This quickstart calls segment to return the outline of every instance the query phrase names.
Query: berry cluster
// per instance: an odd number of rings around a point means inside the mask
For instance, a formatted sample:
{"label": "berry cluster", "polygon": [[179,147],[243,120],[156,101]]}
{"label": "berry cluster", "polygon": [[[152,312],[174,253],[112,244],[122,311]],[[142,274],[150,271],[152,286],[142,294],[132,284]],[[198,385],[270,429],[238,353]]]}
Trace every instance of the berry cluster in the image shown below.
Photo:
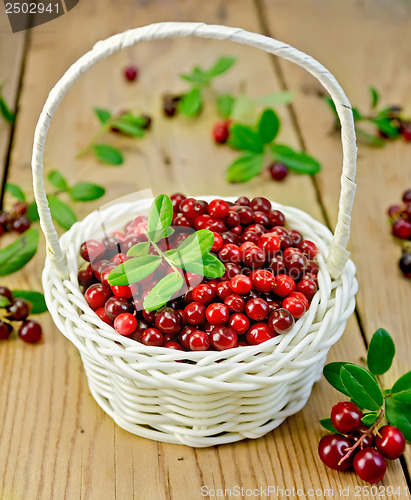
{"label": "berry cluster", "polygon": [[101,241],[89,240],[81,245],[80,254],[89,263],[88,267],[79,271],[78,280],[84,291],[86,301],[101,319],[116,329],[119,333],[151,346],[161,346],[182,350],[222,350],[245,345],[257,345],[278,335],[288,333],[296,320],[306,312],[317,289],[318,264],[314,261],[318,249],[313,242],[304,239],[298,231],[285,228],[285,218],[283,213],[272,208],[270,201],[261,197],[251,199],[240,197],[234,204],[217,198],[209,203],[179,194],[172,195],[174,233],[157,244],[171,249],[175,248],[195,230],[208,229],[214,233],[214,242],[211,250],[225,266],[225,274],[217,280],[182,271],[187,285],[184,294],[174,297],[160,310],[148,312],[141,307],[144,299],[159,279],[159,274],[167,274],[167,270],[160,267],[140,282],[127,286],[109,286],[107,277],[114,268],[129,258],[125,255],[131,247],[146,240],[147,217],[141,216],[126,224],[123,232],[116,232]]}
{"label": "berry cluster", "polygon": [[409,189],[403,193],[402,204],[396,204],[389,207],[388,214],[392,227],[392,235],[399,239],[403,250],[403,254],[399,262],[399,267],[406,278],[411,278],[411,200],[411,189]]}
{"label": "berry cluster", "polygon": [[28,207],[25,202],[19,202],[14,205],[12,212],[0,211],[0,236],[4,233],[14,231],[21,234],[28,230],[31,224],[29,219],[26,216],[27,211]]}
{"label": "berry cluster", "polygon": [[31,310],[31,304],[20,298],[14,298],[12,292],[7,288],[3,286],[0,286],[0,296],[6,305],[0,309],[1,314],[0,325],[0,340],[7,340],[13,332],[14,328],[18,328],[17,332],[19,337],[24,341],[28,343],[38,343],[42,338],[42,329],[39,323],[35,321],[27,319]]}
{"label": "berry cluster", "polygon": [[378,428],[382,415],[371,428],[366,427],[362,422],[363,413],[357,405],[351,402],[343,401],[333,406],[331,412],[331,422],[338,433],[328,434],[320,439],[318,450],[319,455],[324,464],[330,468],[341,471],[353,467],[358,476],[365,481],[374,483],[383,479],[386,469],[385,459],[394,460],[401,456],[405,448],[405,438],[401,431],[393,425],[385,425]]}

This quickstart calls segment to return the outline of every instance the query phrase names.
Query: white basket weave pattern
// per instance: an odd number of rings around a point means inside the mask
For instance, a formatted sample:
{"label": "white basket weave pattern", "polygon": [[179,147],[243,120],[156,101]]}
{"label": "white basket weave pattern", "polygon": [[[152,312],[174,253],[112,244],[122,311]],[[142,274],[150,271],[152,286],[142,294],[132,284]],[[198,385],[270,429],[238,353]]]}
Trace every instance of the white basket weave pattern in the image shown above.
{"label": "white basket weave pattern", "polygon": [[[135,434],[162,441],[201,447],[259,437],[278,426],[285,418],[302,408],[310,395],[313,384],[320,376],[329,348],[339,339],[354,308],[357,285],[354,266],[346,249],[350,231],[350,216],[355,190],[356,152],[354,127],[350,103],[334,78],[323,66],[309,56],[279,41],[235,28],[208,26],[198,23],[161,23],[122,33],[99,43],[70,68],[50,93],[36,128],[32,160],[35,196],[38,205],[41,225],[47,241],[47,256],[43,279],[46,301],[57,327],[79,349],[88,379],[91,392],[98,403],[121,427]],[[152,200],[118,204],[94,213],[75,225],[59,239],[52,222],[45,191],[43,176],[43,154],[50,121],[61,100],[78,78],[94,64],[117,51],[142,41],[160,38],[192,35],[207,38],[225,39],[250,45],[285,58],[305,68],[318,78],[333,98],[342,124],[343,168],[338,219],[334,237],[327,228],[302,211],[273,203],[273,207],[283,211],[289,224],[317,244],[319,251],[319,289],[312,301],[309,311],[296,323],[291,332],[256,346],[241,347],[221,352],[184,352],[146,346],[119,335],[90,309],[79,289],[77,275],[80,262],[78,251],[83,241],[94,236],[102,217],[107,227],[118,228],[133,214],[147,213]]]}

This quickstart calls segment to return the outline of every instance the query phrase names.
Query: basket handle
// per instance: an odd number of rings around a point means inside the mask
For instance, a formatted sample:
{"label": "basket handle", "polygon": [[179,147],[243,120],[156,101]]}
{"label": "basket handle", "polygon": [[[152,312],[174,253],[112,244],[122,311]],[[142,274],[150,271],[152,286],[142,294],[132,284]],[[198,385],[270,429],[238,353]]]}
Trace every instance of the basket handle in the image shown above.
{"label": "basket handle", "polygon": [[65,95],[76,81],[92,66],[116,52],[141,42],[157,39],[193,36],[221,40],[227,40],[255,47],[290,61],[302,67],[316,77],[333,98],[341,125],[343,163],[338,218],[327,262],[328,270],[333,278],[339,278],[351,254],[346,249],[350,234],[351,213],[356,187],[355,181],[357,148],[354,123],[351,105],[342,89],[332,74],[318,62],[310,56],[284,43],[269,37],[237,28],[199,23],[165,22],[132,29],[99,42],[71,66],[50,92],[40,116],[35,130],[32,161],[34,194],[37,203],[41,227],[46,239],[48,257],[58,274],[65,279],[69,275],[65,256],[62,251],[52,219],[46,195],[43,176],[43,156],[46,139],[51,119]]}

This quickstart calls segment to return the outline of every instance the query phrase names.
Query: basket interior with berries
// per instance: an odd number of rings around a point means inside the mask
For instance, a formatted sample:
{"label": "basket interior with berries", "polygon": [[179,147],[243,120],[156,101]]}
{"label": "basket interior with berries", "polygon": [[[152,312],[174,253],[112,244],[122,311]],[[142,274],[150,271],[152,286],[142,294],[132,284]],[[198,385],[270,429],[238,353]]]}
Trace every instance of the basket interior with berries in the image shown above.
{"label": "basket interior with berries", "polygon": [[[355,191],[356,153],[354,125],[350,103],[332,75],[314,59],[277,40],[238,29],[194,23],[161,23],[128,31],[101,42],[74,64],[53,89],[45,105],[36,129],[33,154],[34,189],[43,231],[47,241],[47,258],[43,275],[43,284],[48,307],[58,328],[79,350],[88,379],[90,390],[99,405],[124,429],[147,438],[193,446],[207,446],[262,436],[303,407],[309,396],[314,382],[320,378],[329,348],[339,339],[354,308],[357,285],[354,266],[347,250],[350,231],[350,217]],[[234,198],[215,195],[188,197],[179,193],[113,204],[89,215],[59,238],[53,226],[43,182],[43,152],[51,118],[67,91],[88,68],[117,51],[140,42],[169,36],[215,38],[246,44],[285,58],[303,67],[317,77],[333,98],[342,126],[343,170],[338,221],[334,233],[303,211],[258,196]]]}

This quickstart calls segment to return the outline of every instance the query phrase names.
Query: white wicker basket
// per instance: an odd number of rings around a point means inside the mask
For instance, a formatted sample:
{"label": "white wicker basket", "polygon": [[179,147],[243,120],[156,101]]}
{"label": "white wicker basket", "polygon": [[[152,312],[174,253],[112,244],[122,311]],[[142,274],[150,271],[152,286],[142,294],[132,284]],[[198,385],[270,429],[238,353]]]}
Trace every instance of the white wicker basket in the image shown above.
{"label": "white wicker basket", "polygon": [[[134,434],[161,441],[200,447],[226,443],[248,438],[258,438],[278,426],[284,419],[300,410],[308,399],[314,382],[319,379],[329,349],[342,335],[348,318],[354,310],[356,290],[355,268],[346,249],[349,237],[350,215],[355,191],[356,152],[354,123],[350,104],[336,80],[323,66],[309,56],[283,43],[265,36],[234,28],[193,23],[161,23],[126,31],[98,43],[72,66],[52,90],[42,112],[36,129],[32,161],[35,195],[39,210],[41,226],[47,241],[47,256],[43,277],[47,305],[58,328],[79,350],[86,372],[91,393],[103,410],[112,417],[119,426]],[[319,249],[319,290],[313,299],[309,311],[297,321],[291,332],[256,346],[241,347],[221,352],[183,352],[157,347],[148,347],[118,334],[89,308],[78,286],[79,246],[86,239],[94,236],[102,215],[106,226],[116,228],[133,214],[147,213],[152,200],[147,199],[131,203],[118,203],[77,223],[59,239],[53,225],[46,197],[43,178],[43,151],[51,118],[66,93],[80,76],[99,61],[124,48],[141,42],[159,38],[188,36],[228,40],[256,47],[294,62],[311,72],[327,89],[334,101],[342,124],[343,169],[338,220],[334,237],[327,228],[302,211],[273,203],[274,207],[283,211],[290,225],[315,242]],[[193,363],[176,363],[181,359],[189,359]]]}

